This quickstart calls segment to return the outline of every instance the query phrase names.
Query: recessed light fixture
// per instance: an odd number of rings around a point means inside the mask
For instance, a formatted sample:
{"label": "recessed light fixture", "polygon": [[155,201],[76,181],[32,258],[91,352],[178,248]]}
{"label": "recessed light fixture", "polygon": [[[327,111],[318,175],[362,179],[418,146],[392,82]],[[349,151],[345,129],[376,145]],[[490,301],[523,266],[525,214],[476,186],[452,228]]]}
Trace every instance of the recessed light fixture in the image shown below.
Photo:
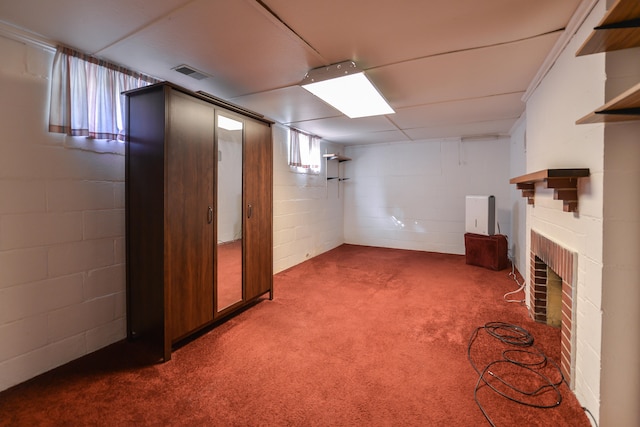
{"label": "recessed light fixture", "polygon": [[302,87],[320,98],[349,117],[354,118],[396,113],[386,101],[365,75],[363,70],[359,69],[354,61],[345,61],[332,65],[313,69],[308,72],[300,84]]}

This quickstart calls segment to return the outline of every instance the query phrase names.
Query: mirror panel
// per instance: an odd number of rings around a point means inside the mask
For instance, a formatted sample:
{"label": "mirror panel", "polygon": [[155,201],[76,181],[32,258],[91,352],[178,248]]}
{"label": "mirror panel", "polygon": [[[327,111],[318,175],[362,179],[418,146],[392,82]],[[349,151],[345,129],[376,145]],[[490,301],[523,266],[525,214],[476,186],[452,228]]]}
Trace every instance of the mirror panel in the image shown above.
{"label": "mirror panel", "polygon": [[242,182],[243,122],[222,114],[218,113],[217,118],[217,191],[217,212],[216,216],[217,234],[217,255],[216,310],[219,312],[243,299],[242,276]]}

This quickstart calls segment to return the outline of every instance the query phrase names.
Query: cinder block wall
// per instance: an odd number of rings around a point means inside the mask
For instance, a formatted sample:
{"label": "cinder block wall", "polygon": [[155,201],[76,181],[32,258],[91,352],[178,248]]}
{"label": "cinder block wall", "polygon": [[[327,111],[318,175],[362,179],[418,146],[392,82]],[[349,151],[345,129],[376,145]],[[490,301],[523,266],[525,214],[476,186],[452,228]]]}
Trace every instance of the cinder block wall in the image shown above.
{"label": "cinder block wall", "polygon": [[54,55],[52,51],[0,37],[0,94],[0,128],[2,132],[0,139],[0,343],[0,391],[125,337],[124,215],[124,144],[115,142],[95,141],[47,133],[50,66]]}
{"label": "cinder block wall", "polygon": [[[281,125],[275,125],[273,129],[274,195],[274,274],[336,247],[344,242],[343,231],[343,210],[345,183],[334,180],[327,181],[326,177],[337,174],[338,162],[321,160],[321,171],[316,174],[295,173],[288,165],[288,129]],[[344,146],[321,140],[321,154],[339,152],[344,154]]]}
{"label": "cinder block wall", "polygon": [[507,235],[511,232],[510,186],[509,181],[510,141],[507,137],[465,138],[455,138],[350,146],[345,153],[355,159],[347,165],[346,171],[350,179],[345,186],[345,242],[357,244],[456,254],[464,254],[465,212],[466,195],[495,195],[497,232]]}

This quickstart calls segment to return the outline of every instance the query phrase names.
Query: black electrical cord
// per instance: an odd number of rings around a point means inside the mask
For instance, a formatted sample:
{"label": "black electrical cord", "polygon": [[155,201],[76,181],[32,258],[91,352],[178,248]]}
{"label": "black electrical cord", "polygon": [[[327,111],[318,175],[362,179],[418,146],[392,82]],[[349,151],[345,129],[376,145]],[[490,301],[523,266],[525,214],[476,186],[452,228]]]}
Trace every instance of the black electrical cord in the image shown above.
{"label": "black electrical cord", "polygon": [[589,409],[585,407],[582,407],[582,408],[589,416],[593,422],[593,424],[597,427],[598,427],[598,424],[595,418]]}
{"label": "black electrical cord", "polygon": [[[471,335],[467,351],[468,360],[479,376],[474,389],[474,399],[480,410],[491,426],[496,427],[478,398],[478,391],[484,384],[501,396],[517,403],[531,407],[543,409],[556,407],[562,402],[562,396],[558,387],[564,381],[564,377],[558,365],[535,346],[533,336],[525,329],[512,324],[501,322],[489,322],[483,326],[476,328]],[[506,345],[521,347],[517,349],[507,349],[502,352],[502,359],[498,359],[489,363],[481,370],[476,366],[471,354],[471,349],[481,330]],[[531,374],[537,377],[544,384],[531,391],[524,390],[516,386],[495,372],[494,368],[500,365],[506,365],[521,370],[526,374]],[[557,371],[561,380],[554,382],[547,376],[538,371],[548,366],[548,361]],[[550,390],[555,391],[555,400],[550,403],[537,403],[533,399]],[[502,384],[506,391],[497,388],[492,380]],[[527,350],[520,349],[526,346]],[[529,397],[530,401],[524,400]]]}
{"label": "black electrical cord", "polygon": [[492,336],[504,343],[519,346],[527,347],[533,345],[534,340],[530,333],[521,327],[512,324],[501,322],[489,322],[482,327]]}

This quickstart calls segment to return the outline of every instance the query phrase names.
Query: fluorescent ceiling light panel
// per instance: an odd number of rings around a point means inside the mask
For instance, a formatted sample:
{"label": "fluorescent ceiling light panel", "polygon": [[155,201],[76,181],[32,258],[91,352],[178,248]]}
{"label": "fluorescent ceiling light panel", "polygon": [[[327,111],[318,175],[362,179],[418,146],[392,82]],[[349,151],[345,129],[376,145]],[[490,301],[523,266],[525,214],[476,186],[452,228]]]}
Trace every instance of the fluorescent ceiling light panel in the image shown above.
{"label": "fluorescent ceiling light panel", "polygon": [[241,130],[243,127],[243,123],[239,121],[220,115],[218,117],[218,127],[224,129],[231,131],[237,130]]}
{"label": "fluorescent ceiling light panel", "polygon": [[349,117],[354,118],[390,114],[394,114],[393,110],[378,91],[353,61],[346,61],[331,66],[318,68],[309,71],[301,83],[302,87],[320,98]]}

